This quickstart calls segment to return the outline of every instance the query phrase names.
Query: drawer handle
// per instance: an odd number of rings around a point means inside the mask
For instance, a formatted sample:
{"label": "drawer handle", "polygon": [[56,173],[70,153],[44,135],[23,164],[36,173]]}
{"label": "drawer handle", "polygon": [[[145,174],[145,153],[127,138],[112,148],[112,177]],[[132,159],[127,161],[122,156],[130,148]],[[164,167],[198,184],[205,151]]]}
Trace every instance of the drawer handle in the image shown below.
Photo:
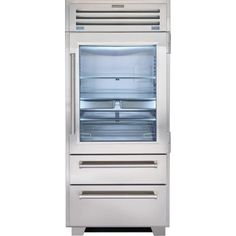
{"label": "drawer handle", "polygon": [[83,191],[79,196],[80,199],[157,199],[157,194],[156,194],[152,191]]}
{"label": "drawer handle", "polygon": [[82,161],[80,162],[79,163],[79,168],[157,168],[158,166],[157,162],[155,161]]}

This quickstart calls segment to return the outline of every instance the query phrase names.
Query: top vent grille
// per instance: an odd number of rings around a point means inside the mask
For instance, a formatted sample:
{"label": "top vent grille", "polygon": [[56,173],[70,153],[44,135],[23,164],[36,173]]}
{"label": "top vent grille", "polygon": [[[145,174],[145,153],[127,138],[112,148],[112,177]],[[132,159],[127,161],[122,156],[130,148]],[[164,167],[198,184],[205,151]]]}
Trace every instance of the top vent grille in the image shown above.
{"label": "top vent grille", "polygon": [[166,4],[160,3],[155,4],[153,3],[137,3],[133,4],[127,3],[123,4],[93,3],[94,4],[84,3],[70,4],[70,31],[102,32],[106,32],[110,31],[115,32],[126,32],[165,31],[167,30],[167,11]]}
{"label": "top vent grille", "polygon": [[160,26],[160,9],[158,9],[154,11],[118,11],[120,10],[112,11],[86,11],[76,10],[76,27],[78,26],[91,25],[152,25]]}

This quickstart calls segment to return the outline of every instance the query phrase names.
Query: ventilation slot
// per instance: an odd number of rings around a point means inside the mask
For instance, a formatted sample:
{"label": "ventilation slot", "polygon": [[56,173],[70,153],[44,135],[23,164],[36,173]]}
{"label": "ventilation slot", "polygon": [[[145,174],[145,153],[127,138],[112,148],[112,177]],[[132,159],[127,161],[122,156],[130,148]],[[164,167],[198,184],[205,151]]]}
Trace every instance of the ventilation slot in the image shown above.
{"label": "ventilation slot", "polygon": [[154,25],[159,26],[160,24],[160,9],[159,9],[155,11],[84,11],[76,10],[76,25],[77,27],[85,25],[150,25]]}

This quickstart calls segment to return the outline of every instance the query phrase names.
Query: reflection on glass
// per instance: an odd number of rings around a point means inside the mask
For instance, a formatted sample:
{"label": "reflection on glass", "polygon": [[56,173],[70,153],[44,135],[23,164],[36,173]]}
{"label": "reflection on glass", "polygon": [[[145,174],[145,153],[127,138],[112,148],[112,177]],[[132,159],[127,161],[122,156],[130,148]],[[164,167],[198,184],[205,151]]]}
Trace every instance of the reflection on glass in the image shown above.
{"label": "reflection on glass", "polygon": [[80,127],[80,142],[104,142],[147,141],[156,141],[156,50],[156,46],[80,46]]}

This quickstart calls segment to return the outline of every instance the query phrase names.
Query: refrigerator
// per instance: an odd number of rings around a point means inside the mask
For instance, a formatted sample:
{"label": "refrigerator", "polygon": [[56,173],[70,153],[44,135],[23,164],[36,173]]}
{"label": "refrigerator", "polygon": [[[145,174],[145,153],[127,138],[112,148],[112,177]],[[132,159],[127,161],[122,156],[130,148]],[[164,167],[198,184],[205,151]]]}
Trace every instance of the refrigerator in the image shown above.
{"label": "refrigerator", "polygon": [[170,0],[122,0],[118,1],[108,0],[66,0],[65,48],[66,78],[66,225],[72,228],[72,235],[83,235],[84,231],[151,231],[156,235],[165,235],[165,230],[169,225],[169,165],[170,143],[169,116],[170,40]]}

